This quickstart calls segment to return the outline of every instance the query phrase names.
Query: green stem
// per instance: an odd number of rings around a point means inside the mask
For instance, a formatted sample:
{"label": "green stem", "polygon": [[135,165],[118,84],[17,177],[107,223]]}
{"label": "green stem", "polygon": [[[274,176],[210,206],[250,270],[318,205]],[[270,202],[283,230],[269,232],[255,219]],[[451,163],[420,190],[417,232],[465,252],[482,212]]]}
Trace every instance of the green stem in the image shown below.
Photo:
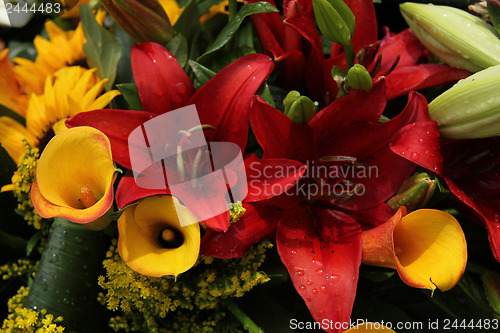
{"label": "green stem", "polygon": [[254,323],[250,317],[238,306],[232,301],[228,300],[226,303],[228,309],[238,320],[243,326],[244,329],[251,333],[264,333],[264,331]]}
{"label": "green stem", "polygon": [[25,253],[26,252],[27,240],[24,240],[26,239],[20,237],[14,236],[2,230],[0,230],[0,244],[2,244],[2,247],[7,247],[14,250],[14,251],[19,252]]}
{"label": "green stem", "polygon": [[229,13],[229,17],[228,19],[230,23],[234,18],[237,13],[238,10],[237,5],[237,0],[230,0],[228,1]]}
{"label": "green stem", "polygon": [[355,55],[352,43],[351,41],[348,45],[344,45],[345,55],[346,55],[347,71],[346,71],[347,73],[352,66],[353,68],[354,63]]}

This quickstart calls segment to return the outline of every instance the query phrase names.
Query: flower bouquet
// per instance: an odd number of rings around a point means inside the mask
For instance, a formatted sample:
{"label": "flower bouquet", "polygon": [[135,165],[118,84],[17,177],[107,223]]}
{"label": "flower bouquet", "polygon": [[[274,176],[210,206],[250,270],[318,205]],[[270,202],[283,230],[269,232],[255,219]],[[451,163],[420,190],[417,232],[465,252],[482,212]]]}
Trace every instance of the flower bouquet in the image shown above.
{"label": "flower bouquet", "polygon": [[497,331],[500,317],[500,98],[500,2],[455,1],[431,4],[362,0],[225,0],[140,0],[60,1],[0,1],[0,145],[2,193],[0,221],[2,332],[366,332]]}

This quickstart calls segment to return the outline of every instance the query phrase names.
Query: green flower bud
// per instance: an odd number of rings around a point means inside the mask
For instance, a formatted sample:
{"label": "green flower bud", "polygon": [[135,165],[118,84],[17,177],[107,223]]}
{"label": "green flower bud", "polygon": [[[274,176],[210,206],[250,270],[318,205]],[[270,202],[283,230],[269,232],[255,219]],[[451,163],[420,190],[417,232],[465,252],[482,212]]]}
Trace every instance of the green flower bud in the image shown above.
{"label": "green flower bud", "polygon": [[354,66],[350,68],[347,74],[347,81],[350,87],[354,89],[363,90],[370,90],[373,84],[372,79],[369,73],[364,66],[359,64],[355,64]]}
{"label": "green flower bud", "polygon": [[398,210],[401,206],[405,206],[409,212],[425,207],[425,206],[433,195],[437,185],[436,181],[430,178],[427,173],[416,173],[406,180],[396,194],[392,198],[387,201],[387,205],[394,210]]}
{"label": "green flower bud", "polygon": [[166,13],[157,0],[102,0],[102,3],[107,11],[115,20],[120,26],[124,30],[135,39],[140,42],[145,42],[150,41],[165,44],[172,39],[174,35],[174,31]]}
{"label": "green flower bud", "polygon": [[329,39],[334,42],[345,46],[351,44],[352,33],[350,28],[336,8],[327,0],[313,0],[313,9],[318,26],[321,32]]}
{"label": "green flower bud", "polygon": [[283,101],[284,107],[284,114],[287,115],[288,115],[289,112],[292,105],[296,100],[300,98],[301,94],[297,91],[293,90],[289,92]]}
{"label": "green flower bud", "polygon": [[429,105],[429,112],[431,119],[437,121],[440,133],[443,137],[451,139],[462,139],[483,138],[500,135],[500,96],[498,93],[500,90],[500,65],[496,65],[474,74],[465,79],[461,80],[452,87],[436,98]]}
{"label": "green flower bud", "polygon": [[415,35],[422,43],[428,49],[441,60],[453,67],[464,69],[472,72],[476,72],[488,67],[500,64],[500,42],[499,37],[493,27],[477,17],[457,8],[428,4],[404,3],[399,6],[403,16]]}
{"label": "green flower bud", "polygon": [[301,96],[293,102],[287,115],[294,123],[299,124],[307,124],[314,116],[316,112],[316,104],[312,100],[305,96]]}
{"label": "green flower bud", "polygon": [[497,315],[500,315],[500,274],[491,271],[487,271],[481,275],[481,278],[486,297],[491,308]]}

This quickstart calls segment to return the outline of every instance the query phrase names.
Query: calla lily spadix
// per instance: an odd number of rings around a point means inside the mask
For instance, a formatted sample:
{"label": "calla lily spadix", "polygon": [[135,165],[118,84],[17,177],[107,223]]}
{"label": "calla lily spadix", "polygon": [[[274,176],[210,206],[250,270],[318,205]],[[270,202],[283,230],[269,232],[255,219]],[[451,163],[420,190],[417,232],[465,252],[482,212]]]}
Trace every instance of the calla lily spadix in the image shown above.
{"label": "calla lily spadix", "polygon": [[406,209],[403,205],[394,216],[385,223],[373,229],[362,232],[361,237],[363,248],[362,263],[397,269],[398,274],[405,283],[413,287],[429,289],[433,291],[438,288],[442,291],[446,291],[454,287],[463,275],[467,260],[467,249],[465,237],[459,224],[453,216],[443,211],[431,209],[421,209],[406,215]]}
{"label": "calla lily spadix", "polygon": [[53,138],[47,145],[40,157],[37,167],[37,180],[32,184],[31,196],[34,207],[41,216],[46,218],[61,217],[77,223],[84,224],[88,227],[100,229],[105,227],[107,219],[96,221],[111,209],[113,201],[113,183],[116,177],[115,169],[112,158],[109,140],[102,132],[90,127],[79,127],[77,128],[64,130]]}
{"label": "calla lily spadix", "polygon": [[[188,270],[195,264],[199,254],[200,240],[200,229],[195,216],[184,206],[180,205],[177,198],[170,196],[151,196],[143,199],[136,205],[126,208],[124,212],[118,221],[119,236],[118,243],[118,250],[121,257],[128,266],[138,273],[149,276],[158,277],[165,275],[172,275],[176,276]],[[184,227],[180,225],[179,219],[192,220],[192,223]]]}

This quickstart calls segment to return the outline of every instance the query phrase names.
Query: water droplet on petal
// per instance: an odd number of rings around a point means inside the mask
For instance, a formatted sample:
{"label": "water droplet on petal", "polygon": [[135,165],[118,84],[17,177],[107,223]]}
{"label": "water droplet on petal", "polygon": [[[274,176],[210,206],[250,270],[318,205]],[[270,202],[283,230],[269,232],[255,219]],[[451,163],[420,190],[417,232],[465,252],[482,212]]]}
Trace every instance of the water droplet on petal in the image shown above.
{"label": "water droplet on petal", "polygon": [[297,270],[295,274],[299,276],[303,276],[305,274],[304,270]]}
{"label": "water droplet on petal", "polygon": [[326,294],[327,292],[327,287],[325,285],[321,285],[320,288],[321,293]]}
{"label": "water droplet on petal", "polygon": [[314,288],[312,291],[312,293],[316,295],[317,293],[318,295],[318,290]]}
{"label": "water droplet on petal", "polygon": [[306,286],[304,285],[302,285],[300,286],[299,287],[300,290],[305,290],[306,288]]}

